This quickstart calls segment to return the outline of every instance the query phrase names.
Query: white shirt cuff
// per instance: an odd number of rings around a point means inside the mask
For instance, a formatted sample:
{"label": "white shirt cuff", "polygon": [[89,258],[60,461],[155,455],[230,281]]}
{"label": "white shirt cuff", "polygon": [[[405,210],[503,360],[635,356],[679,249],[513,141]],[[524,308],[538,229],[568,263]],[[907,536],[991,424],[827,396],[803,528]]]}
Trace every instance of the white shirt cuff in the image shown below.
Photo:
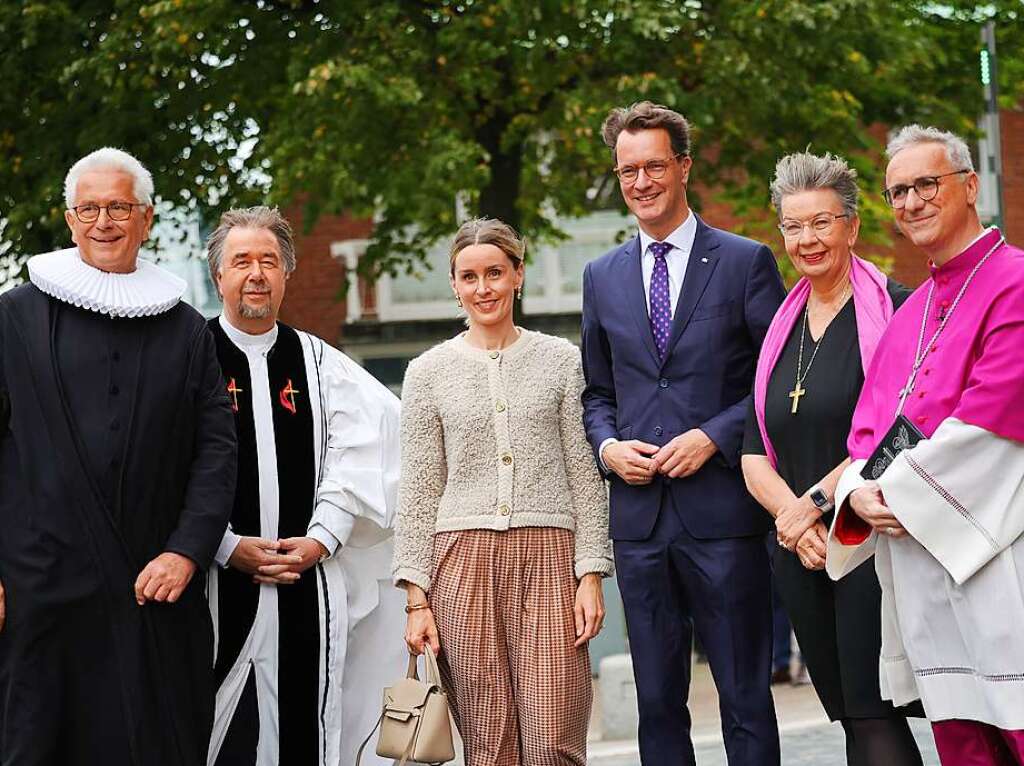
{"label": "white shirt cuff", "polygon": [[316,540],[322,544],[327,551],[328,557],[333,556],[341,545],[340,541],[323,525],[319,523],[315,523],[308,529],[307,536]]}
{"label": "white shirt cuff", "polygon": [[603,452],[609,444],[616,443],[620,440],[613,437],[611,437],[604,440],[599,446],[598,455],[600,466],[605,473],[609,473],[610,471],[603,458]]}
{"label": "white shirt cuff", "polygon": [[223,568],[228,567],[230,558],[242,538],[236,534],[230,528],[225,531],[220,544],[215,554],[215,560],[217,564]]}

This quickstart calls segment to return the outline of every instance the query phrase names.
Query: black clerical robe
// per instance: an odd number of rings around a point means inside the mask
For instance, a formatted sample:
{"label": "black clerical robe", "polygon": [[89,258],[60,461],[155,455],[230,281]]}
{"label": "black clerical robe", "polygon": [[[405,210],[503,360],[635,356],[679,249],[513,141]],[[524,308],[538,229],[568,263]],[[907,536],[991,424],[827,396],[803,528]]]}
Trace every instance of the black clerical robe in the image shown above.
{"label": "black clerical robe", "polygon": [[[0,399],[6,400],[6,418],[0,420],[0,578],[6,590],[7,622],[0,636],[0,696],[5,702],[0,761],[5,765],[196,766],[205,762],[213,715],[212,630],[204,594],[205,574],[228,521],[234,489],[236,445],[232,415],[216,358],[214,341],[200,315],[183,303],[148,318],[117,319],[80,309],[49,297],[30,283],[0,295]],[[196,573],[177,604],[136,605],[133,583],[146,564],[165,550],[185,555],[197,564]]]}

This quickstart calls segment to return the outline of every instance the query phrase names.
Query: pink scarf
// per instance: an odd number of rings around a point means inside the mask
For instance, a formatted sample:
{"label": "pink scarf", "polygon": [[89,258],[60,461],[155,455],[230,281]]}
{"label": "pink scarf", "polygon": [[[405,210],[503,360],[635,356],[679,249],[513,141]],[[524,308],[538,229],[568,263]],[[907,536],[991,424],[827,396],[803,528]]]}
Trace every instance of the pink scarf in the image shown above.
{"label": "pink scarf", "polygon": [[[887,278],[876,266],[852,254],[850,275],[862,365],[866,374],[877,345],[894,312],[893,303],[887,289]],[[811,290],[810,284],[806,278],[801,278],[790,292],[775,315],[768,329],[758,360],[753,392],[756,417],[768,458],[773,468],[777,467],[777,458],[767,433],[765,422],[765,406],[769,379],[796,322],[800,320]]]}

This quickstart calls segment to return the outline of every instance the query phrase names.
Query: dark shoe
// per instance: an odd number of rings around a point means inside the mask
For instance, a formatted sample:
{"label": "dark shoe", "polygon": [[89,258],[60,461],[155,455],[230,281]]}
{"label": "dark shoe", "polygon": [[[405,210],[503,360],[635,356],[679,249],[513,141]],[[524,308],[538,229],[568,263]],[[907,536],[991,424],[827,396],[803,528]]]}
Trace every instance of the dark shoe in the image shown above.
{"label": "dark shoe", "polygon": [[783,667],[774,671],[771,678],[771,685],[784,684],[792,683],[792,677],[788,667]]}

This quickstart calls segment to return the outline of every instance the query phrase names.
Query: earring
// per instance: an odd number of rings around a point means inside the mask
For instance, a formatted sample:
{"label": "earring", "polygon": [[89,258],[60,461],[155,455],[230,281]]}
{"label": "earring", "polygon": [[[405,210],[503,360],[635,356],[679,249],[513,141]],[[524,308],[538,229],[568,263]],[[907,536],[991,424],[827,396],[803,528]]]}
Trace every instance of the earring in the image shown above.
{"label": "earring", "polygon": [[520,300],[522,300],[523,295],[523,291],[522,286],[521,286],[517,288],[516,293],[516,297]]}
{"label": "earring", "polygon": [[463,308],[463,303],[460,296],[457,294],[455,294],[456,301],[459,308]]}

